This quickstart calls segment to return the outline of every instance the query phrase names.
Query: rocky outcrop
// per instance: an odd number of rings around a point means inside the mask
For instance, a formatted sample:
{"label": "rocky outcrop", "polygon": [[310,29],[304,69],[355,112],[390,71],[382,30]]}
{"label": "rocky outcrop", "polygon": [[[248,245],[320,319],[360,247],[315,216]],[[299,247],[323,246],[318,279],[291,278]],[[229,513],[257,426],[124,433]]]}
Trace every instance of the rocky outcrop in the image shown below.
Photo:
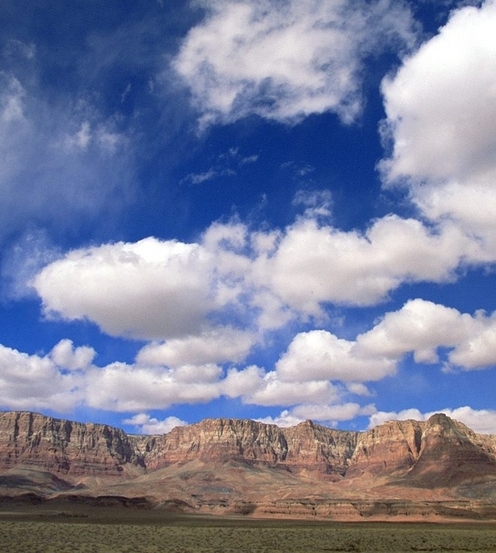
{"label": "rocky outcrop", "polygon": [[417,487],[439,488],[459,485],[467,481],[484,478],[496,479],[496,437],[476,434],[464,425],[441,414],[435,415],[425,422],[411,421],[391,421],[365,432],[350,432],[332,429],[307,421],[290,428],[282,428],[249,420],[209,419],[189,426],[177,427],[167,434],[159,436],[129,436],[121,430],[105,425],[77,423],[26,412],[0,413],[0,470],[18,467],[37,468],[60,475],[79,476],[135,476],[178,464],[185,464],[196,460],[208,463],[238,462],[247,465],[283,469],[293,474],[313,473],[325,480],[347,480],[365,478],[385,479],[396,484]]}
{"label": "rocky outcrop", "polygon": [[28,412],[9,412],[0,414],[0,469],[7,469],[19,466],[40,468],[56,473],[86,476],[117,476],[130,467],[144,467],[144,461],[127,435],[122,430],[105,425],[85,424],[58,419]]}
{"label": "rocky outcrop", "polygon": [[348,477],[356,477],[366,474],[376,477],[384,476],[396,481],[400,480],[407,485],[425,487],[438,487],[455,486],[468,479],[482,477],[487,474],[496,476],[496,456],[495,452],[496,436],[478,435],[461,423],[453,420],[443,414],[435,414],[427,422],[407,421],[391,421],[366,432],[361,435],[349,464]]}
{"label": "rocky outcrop", "polygon": [[333,430],[308,421],[291,428],[280,428],[275,425],[262,424],[251,420],[207,419],[197,424],[175,428],[168,434],[158,437],[151,437],[145,440],[142,448],[148,470],[155,470],[176,463],[184,463],[196,459],[207,461],[224,462],[229,460],[287,469],[297,473],[303,470],[317,471],[323,474],[345,475],[349,459],[355,450],[359,433]]}
{"label": "rocky outcrop", "polygon": [[144,450],[148,470],[155,470],[176,463],[183,463],[196,459],[204,461],[223,462],[230,460],[251,463],[262,463],[271,466],[277,466],[284,462],[287,454],[287,444],[282,429],[274,425],[261,424],[251,420],[213,419],[207,419],[199,423],[183,427],[176,427],[168,434],[158,437],[150,437],[145,441]]}
{"label": "rocky outcrop", "polygon": [[357,446],[361,434],[357,432],[340,431],[327,428],[308,420],[296,426],[284,429],[288,449],[285,460],[286,466],[294,471],[300,471],[304,469],[337,476],[344,476],[347,472],[349,463]]}

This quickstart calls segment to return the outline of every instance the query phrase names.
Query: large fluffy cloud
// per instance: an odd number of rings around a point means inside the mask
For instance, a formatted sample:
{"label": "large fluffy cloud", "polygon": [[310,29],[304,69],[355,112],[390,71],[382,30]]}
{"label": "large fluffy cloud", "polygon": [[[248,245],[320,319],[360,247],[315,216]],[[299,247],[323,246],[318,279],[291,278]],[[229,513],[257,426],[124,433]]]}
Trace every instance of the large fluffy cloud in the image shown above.
{"label": "large fluffy cloud", "polygon": [[[49,264],[34,278],[33,285],[42,299],[46,314],[63,316],[66,320],[88,319],[96,323],[107,333],[153,340],[178,339],[163,346],[152,346],[156,357],[161,350],[162,362],[175,363],[174,356],[189,357],[197,362],[195,351],[201,353],[204,361],[240,360],[256,339],[249,329],[279,328],[291,318],[323,317],[323,305],[330,302],[340,305],[373,305],[387,298],[389,292],[406,282],[432,281],[441,282],[451,279],[463,256],[470,248],[472,242],[449,223],[434,233],[415,220],[389,216],[374,222],[365,234],[340,231],[330,226],[319,225],[312,217],[303,217],[282,232],[250,232],[243,224],[213,224],[198,243],[186,243],[148,238],[135,243],[117,243],[76,250]],[[151,346],[143,353],[145,361],[154,363]],[[228,344],[228,333],[238,332],[236,344]],[[241,328],[225,326],[226,321],[237,321]]]}
{"label": "large fluffy cloud", "polygon": [[[496,365],[496,314],[488,315],[483,312],[477,312],[473,315],[424,300],[417,299],[409,301],[398,311],[388,313],[370,330],[357,336],[355,340],[341,339],[326,330],[315,330],[297,334],[277,363],[275,376],[283,383],[322,382],[352,382],[350,389],[354,394],[361,391],[355,384],[380,380],[394,374],[398,364],[405,355],[412,353],[416,362],[431,364],[439,363],[464,370],[483,369]],[[446,360],[440,360],[438,352],[441,347],[448,350]]]}
{"label": "large fluffy cloud", "polygon": [[396,367],[394,361],[383,356],[361,356],[354,352],[354,342],[338,338],[331,333],[323,330],[314,330],[309,332],[301,333],[295,336],[288,349],[279,360],[276,366],[277,372],[281,379],[289,382],[312,380],[365,381],[380,380],[389,375],[394,374]]}
{"label": "large fluffy cloud", "polygon": [[321,226],[312,218],[302,218],[286,229],[275,250],[269,256],[261,256],[255,261],[254,279],[258,279],[260,285],[267,284],[275,294],[294,309],[308,315],[319,315],[321,304],[328,302],[344,305],[373,305],[385,299],[389,293],[403,283],[429,280],[439,282],[449,280],[470,246],[470,241],[453,226],[447,225],[441,228],[439,232],[432,232],[415,219],[402,219],[396,216],[388,216],[372,223],[365,233],[341,231],[331,226]]}
{"label": "large fluffy cloud", "polygon": [[174,241],[160,241],[150,238],[133,244],[119,243],[75,251],[49,265],[36,277],[35,285],[44,302],[47,312],[59,313],[66,319],[89,319],[96,322],[109,334],[155,339],[186,334],[199,331],[207,313],[215,308],[215,299],[212,295],[210,284],[214,271],[214,260],[203,247],[193,244],[186,244]]}
{"label": "large fluffy cloud", "polygon": [[368,332],[357,337],[355,350],[362,355],[386,357],[392,359],[398,359],[408,353],[413,353],[416,362],[439,363],[438,348],[448,348],[449,352],[447,357],[448,363],[466,370],[486,368],[496,364],[496,313],[488,315],[480,310],[473,315],[462,313],[455,309],[420,299],[408,301],[399,311],[387,313],[379,323]]}
{"label": "large fluffy cloud", "polygon": [[387,48],[392,43],[404,45],[412,42],[412,19],[402,3],[387,0],[369,2],[359,1],[351,3],[341,0],[322,2],[318,0],[210,0],[200,2],[207,14],[204,21],[190,30],[174,63],[174,67],[190,87],[204,124],[215,122],[228,122],[253,113],[271,119],[287,122],[294,122],[309,114],[334,111],[345,121],[352,121],[362,105],[360,92],[362,63],[365,57]]}
{"label": "large fluffy cloud", "polygon": [[183,338],[174,338],[162,343],[152,343],[143,347],[137,357],[137,361],[142,364],[155,365],[180,366],[184,364],[218,363],[229,362],[238,362],[245,359],[253,345],[255,337],[252,333],[242,331],[229,327],[217,327],[204,332],[199,335],[187,336]]}
{"label": "large fluffy cloud", "polygon": [[480,8],[468,7],[456,11],[437,35],[423,45],[418,52],[404,62],[397,74],[384,80],[383,87],[387,120],[384,128],[392,143],[392,155],[383,165],[389,183],[406,182],[411,188],[411,198],[431,220],[451,219],[467,231],[482,238],[486,258],[494,259],[495,220],[493,207],[496,202],[496,46],[494,39],[494,30],[496,23],[496,2],[488,0]]}
{"label": "large fluffy cloud", "polygon": [[[176,404],[204,403],[221,397],[238,398],[246,403],[264,406],[292,407],[291,416],[310,417],[320,420],[338,420],[337,414],[370,412],[372,407],[346,401],[351,393],[356,397],[369,395],[363,383],[380,380],[394,374],[397,365],[405,355],[412,353],[417,362],[451,366],[466,370],[487,368],[496,365],[496,316],[478,312],[472,315],[423,300],[417,299],[408,302],[398,311],[388,313],[368,331],[359,335],[353,340],[343,340],[325,330],[315,330],[297,334],[272,370],[251,366],[224,368],[214,363],[200,361],[220,355],[217,350],[203,350],[204,344],[195,350],[195,340],[191,339],[192,357],[197,363],[186,363],[187,355],[182,345],[173,341],[168,351],[167,343],[142,350],[135,364],[114,363],[101,367],[94,366],[95,351],[88,346],[75,348],[69,340],[60,341],[47,356],[27,355],[5,347],[1,349],[1,365],[0,402],[3,406],[19,408],[26,406],[47,407],[62,411],[78,403],[101,409],[125,412],[141,412],[151,409],[164,409]],[[445,359],[439,359],[438,348],[443,348]],[[166,357],[171,361],[169,366],[158,362]],[[148,354],[155,363],[144,363]]]}

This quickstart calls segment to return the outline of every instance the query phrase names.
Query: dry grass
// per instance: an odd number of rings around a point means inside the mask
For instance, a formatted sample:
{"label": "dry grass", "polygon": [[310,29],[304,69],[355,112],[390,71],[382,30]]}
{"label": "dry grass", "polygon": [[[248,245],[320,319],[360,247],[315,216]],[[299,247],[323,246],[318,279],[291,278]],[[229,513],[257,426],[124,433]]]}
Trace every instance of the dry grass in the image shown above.
{"label": "dry grass", "polygon": [[82,553],[225,553],[360,552],[468,552],[485,552],[496,551],[496,527],[488,524],[475,525],[396,523],[392,524],[366,523],[317,523],[265,520],[204,519],[191,517],[167,518],[140,516],[138,521],[111,519],[104,521],[80,518],[61,517],[59,512],[58,516],[44,516],[45,520],[35,520],[31,517],[4,514],[0,520],[0,550],[4,553]]}

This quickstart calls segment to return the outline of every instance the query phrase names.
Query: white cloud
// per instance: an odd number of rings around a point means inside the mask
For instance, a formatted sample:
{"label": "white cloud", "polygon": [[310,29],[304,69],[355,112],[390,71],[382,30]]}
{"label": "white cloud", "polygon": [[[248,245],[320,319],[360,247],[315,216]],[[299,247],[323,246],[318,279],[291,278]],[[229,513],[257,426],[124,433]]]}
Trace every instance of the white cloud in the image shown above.
{"label": "white cloud", "polygon": [[277,416],[273,417],[271,416],[255,419],[257,421],[266,424],[274,424],[280,427],[291,427],[297,425],[305,420],[293,415],[289,410],[284,410]]}
{"label": "white cloud", "polygon": [[248,397],[259,389],[263,383],[264,375],[265,374],[263,369],[255,365],[251,365],[241,370],[233,369],[235,368],[227,370],[227,375],[222,384],[222,392],[225,396],[230,398],[243,397]]}
{"label": "white cloud", "polygon": [[454,272],[472,242],[452,225],[441,226],[437,231],[430,231],[418,221],[413,219],[404,219],[391,215],[375,221],[364,234],[353,231],[345,232],[330,226],[319,226],[313,218],[302,218],[287,228],[277,245],[277,250],[269,256],[261,256],[254,262],[253,277],[258,286],[268,288],[286,304],[294,310],[307,315],[318,316],[322,314],[321,304],[327,302],[362,306],[375,304],[386,299],[388,294],[405,282],[426,281],[442,282],[451,280]]}
{"label": "white cloud", "polygon": [[[496,2],[488,0],[480,8],[468,7],[456,11],[440,32],[421,47],[418,52],[406,60],[396,75],[383,81],[383,90],[387,119],[384,132],[391,139],[393,148],[391,157],[382,164],[388,183],[401,182],[411,188],[411,198],[431,220],[451,219],[468,233],[474,233],[483,239],[482,250],[494,261],[496,254],[494,248],[496,229],[493,207],[496,201],[496,49],[494,30],[496,23]],[[473,258],[477,260],[484,256],[474,244]]]}
{"label": "white cloud", "polygon": [[277,374],[281,380],[291,382],[302,382],[316,380],[347,381],[347,382],[380,380],[395,373],[396,363],[382,355],[361,357],[355,353],[354,342],[338,338],[329,332],[322,330],[315,330],[297,334],[276,365]]}
{"label": "white cloud", "polygon": [[193,364],[210,363],[239,362],[245,359],[254,344],[255,338],[252,333],[238,330],[231,327],[218,327],[203,332],[199,335],[167,340],[165,343],[154,343],[144,346],[137,355],[137,362],[146,365],[166,365],[172,367],[178,366],[186,363]]}
{"label": "white cloud", "polygon": [[278,416],[272,417],[271,416],[257,419],[260,422],[268,424],[275,424],[280,427],[292,427],[306,420],[316,421],[322,424],[333,427],[340,421],[346,421],[362,415],[370,415],[376,411],[375,407],[371,405],[363,407],[355,403],[343,403],[335,405],[317,404],[309,404],[299,405],[289,410],[283,410]]}
{"label": "white cloud", "polygon": [[162,420],[152,417],[145,413],[139,413],[128,419],[124,419],[122,422],[129,425],[135,426],[139,434],[152,435],[165,434],[170,432],[175,427],[188,425],[188,423],[174,416],[170,416]]}
{"label": "white cloud", "polygon": [[[440,364],[457,367],[463,370],[484,369],[496,365],[496,314],[487,315],[483,312],[477,312],[473,315],[420,299],[409,301],[398,311],[388,313],[368,331],[357,336],[355,340],[341,339],[326,330],[314,330],[297,334],[276,364],[275,381],[282,384],[291,383],[298,387],[303,383],[345,382],[349,392],[360,395],[371,394],[361,383],[380,380],[395,374],[398,363],[408,354],[412,352],[416,363]],[[439,360],[438,348],[447,348],[447,361]],[[307,402],[302,396],[299,403]]]}
{"label": "white cloud", "polygon": [[45,310],[48,314],[55,313],[68,320],[87,319],[94,321],[108,334],[129,336],[151,339],[161,339],[200,331],[207,313],[216,306],[211,296],[210,281],[214,269],[212,257],[201,246],[173,241],[162,242],[150,237],[133,244],[119,243],[70,252],[65,258],[54,262],[43,269],[34,280],[33,285],[42,298]]}
{"label": "white cloud", "polygon": [[0,345],[0,407],[20,410],[49,409],[61,412],[66,412],[74,408],[84,397],[82,390],[83,382],[80,375],[72,372],[68,373],[63,373],[49,356],[28,355],[11,348]]}
{"label": "white cloud", "polygon": [[181,180],[181,183],[186,182],[196,185],[222,177],[231,177],[236,175],[240,169],[245,165],[257,162],[259,156],[255,154],[248,156],[242,156],[239,152],[239,148],[233,147],[218,156],[216,164],[208,169],[200,173],[191,173]]}
{"label": "white cloud", "polygon": [[257,390],[243,398],[246,403],[267,406],[290,406],[302,403],[326,403],[339,401],[339,390],[333,386],[330,382],[323,380],[315,380],[292,382],[284,381],[280,379],[274,370],[263,375]]}
{"label": "white cloud", "polygon": [[221,388],[219,380],[221,370],[214,366],[198,367],[194,369],[184,368],[178,371],[156,367],[147,367],[116,362],[102,368],[95,368],[87,374],[87,380],[86,401],[89,406],[106,410],[126,412],[139,411],[151,409],[164,409],[176,404],[187,404],[204,403],[219,397],[221,393]]}
{"label": "white cloud", "polygon": [[[353,340],[344,340],[324,330],[316,330],[297,334],[272,370],[267,371],[254,365],[224,370],[213,361],[233,355],[247,355],[238,345],[232,350],[226,345],[238,335],[234,329],[222,329],[196,337],[175,340],[161,345],[153,344],[141,351],[135,364],[115,363],[100,367],[94,366],[95,351],[89,346],[76,347],[70,340],[61,340],[47,356],[29,355],[1,346],[0,351],[0,406],[23,409],[44,408],[65,411],[80,403],[93,408],[122,412],[144,412],[151,409],[166,409],[173,405],[205,403],[221,397],[236,398],[247,404],[290,408],[290,420],[311,418],[332,425],[338,421],[372,413],[376,407],[347,401],[349,395],[370,396],[370,392],[362,383],[380,380],[394,374],[397,365],[405,355],[412,353],[417,363],[435,363],[467,370],[487,368],[496,365],[496,315],[477,312],[473,315],[420,299],[408,301],[399,311],[388,313],[368,331],[359,335]],[[446,361],[438,358],[438,348],[445,348]],[[380,412],[373,421],[377,422],[383,416]]]}
{"label": "white cloud", "polygon": [[450,417],[463,423],[473,430],[478,433],[496,433],[496,411],[484,409],[480,410],[475,410],[467,406],[452,409],[446,408],[426,413],[421,413],[417,408],[408,409],[398,412],[378,412],[371,415],[370,420],[369,429],[390,420],[411,420],[426,421],[436,413],[443,413]]}
{"label": "white cloud", "polygon": [[[365,233],[339,231],[331,226],[319,225],[315,218],[307,214],[282,231],[253,232],[238,222],[211,225],[197,244],[148,238],[135,243],[116,243],[72,251],[43,269],[31,282],[43,301],[45,314],[70,320],[85,319],[93,321],[107,334],[161,341],[167,339],[166,344],[146,347],[142,355],[157,355],[161,350],[164,361],[175,363],[173,355],[186,355],[186,347],[191,347],[190,354],[197,364],[201,349],[206,357],[201,362],[224,360],[238,361],[256,340],[255,333],[282,327],[292,319],[325,318],[324,305],[328,303],[363,306],[375,304],[386,299],[389,293],[404,283],[426,281],[443,282],[452,280],[459,263],[473,243],[450,223],[431,231],[416,220],[389,216],[375,221]],[[222,353],[229,332],[237,333],[237,345]],[[224,320],[238,320],[241,328],[230,328],[215,322]],[[146,357],[154,364],[159,358]]]}
{"label": "white cloud", "polygon": [[488,318],[482,313],[477,315],[473,324],[473,331],[469,334],[461,341],[456,346],[449,356],[449,360],[452,364],[467,369],[465,370],[485,368],[496,365],[496,314],[494,313]]}
{"label": "white cloud", "polygon": [[195,103],[202,113],[201,124],[206,125],[216,122],[230,122],[253,113],[263,117],[292,123],[312,113],[335,112],[346,122],[352,121],[361,109],[361,96],[360,92],[362,64],[364,58],[391,45],[403,45],[412,43],[412,19],[402,3],[383,1],[349,3],[342,0],[323,2],[316,0],[256,0],[250,1],[212,0],[201,2],[207,13],[206,19],[189,31],[173,65],[191,89]]}
{"label": "white cloud", "polygon": [[465,370],[487,368],[496,364],[496,314],[488,315],[481,311],[477,312],[473,315],[462,313],[455,309],[423,300],[417,299],[408,301],[399,311],[387,313],[379,323],[369,331],[357,337],[354,351],[365,357],[383,356],[396,361],[406,354],[411,352],[418,363],[439,363],[437,348],[443,347],[449,349],[448,362]]}
{"label": "white cloud", "polygon": [[52,350],[50,356],[51,358],[57,366],[71,370],[80,370],[88,368],[91,364],[96,355],[96,353],[94,349],[88,346],[81,346],[75,348],[72,341],[67,339],[62,339]]}
{"label": "white cloud", "polygon": [[369,415],[377,411],[373,405],[368,405],[364,407],[356,403],[343,403],[335,405],[298,405],[291,411],[295,416],[317,421],[323,421],[333,425],[340,421],[350,420],[362,415]]}

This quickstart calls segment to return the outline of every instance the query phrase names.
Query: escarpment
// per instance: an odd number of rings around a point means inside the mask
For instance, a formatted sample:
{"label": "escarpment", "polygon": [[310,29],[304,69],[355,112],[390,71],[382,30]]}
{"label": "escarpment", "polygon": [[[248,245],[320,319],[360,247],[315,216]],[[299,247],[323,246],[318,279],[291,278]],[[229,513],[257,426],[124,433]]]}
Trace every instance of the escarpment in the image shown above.
{"label": "escarpment", "polygon": [[477,434],[464,425],[441,414],[435,415],[427,421],[391,421],[364,432],[334,430],[307,420],[289,429],[250,420],[220,419],[207,419],[192,425],[177,427],[167,434],[154,436],[134,436],[107,425],[73,422],[27,412],[0,412],[0,469],[6,470],[18,467],[34,468],[72,477],[89,476],[128,478],[195,461],[206,463],[224,463],[231,461],[250,466],[284,470],[295,475],[311,473],[330,481],[382,478],[403,485],[421,487],[439,487],[457,485],[474,478],[496,477],[496,436]]}
{"label": "escarpment", "polygon": [[122,430],[105,425],[88,423],[84,424],[45,416],[28,412],[9,412],[0,414],[0,468],[7,469],[19,466],[42,468],[51,472],[74,475],[95,475],[118,476],[129,466],[140,466],[144,468],[144,461],[129,436]]}

